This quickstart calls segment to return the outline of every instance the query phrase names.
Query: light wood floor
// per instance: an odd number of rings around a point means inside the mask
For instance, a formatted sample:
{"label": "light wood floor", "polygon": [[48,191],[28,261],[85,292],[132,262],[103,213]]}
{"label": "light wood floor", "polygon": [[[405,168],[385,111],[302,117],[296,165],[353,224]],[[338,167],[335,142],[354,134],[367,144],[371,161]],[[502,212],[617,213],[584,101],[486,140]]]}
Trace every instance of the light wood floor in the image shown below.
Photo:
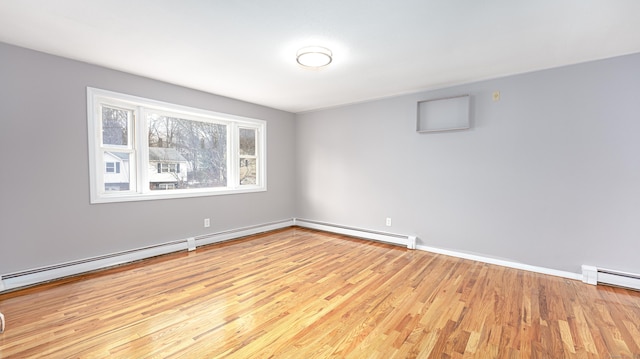
{"label": "light wood floor", "polygon": [[0,309],[7,318],[7,331],[0,336],[0,358],[223,358],[559,358],[640,358],[640,293],[612,287],[587,285],[580,282],[522,271],[299,228],[291,228],[200,249],[194,252],[174,254],[24,290],[0,295]]}

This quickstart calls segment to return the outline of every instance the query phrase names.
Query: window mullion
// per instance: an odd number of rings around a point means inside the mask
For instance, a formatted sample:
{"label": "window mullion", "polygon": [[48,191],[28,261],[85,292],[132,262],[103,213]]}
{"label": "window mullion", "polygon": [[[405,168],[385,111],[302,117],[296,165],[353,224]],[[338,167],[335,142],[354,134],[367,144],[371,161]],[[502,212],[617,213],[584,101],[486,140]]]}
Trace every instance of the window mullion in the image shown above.
{"label": "window mullion", "polygon": [[104,182],[105,184],[105,171],[106,163],[104,160],[105,154],[107,150],[103,148],[99,148],[99,149],[96,153],[95,159],[99,165],[95,169],[95,173],[97,180],[96,188],[98,192],[103,194],[106,192]]}
{"label": "window mullion", "polygon": [[264,125],[258,127],[257,131],[256,146],[256,154],[258,158],[258,162],[256,171],[257,181],[257,185],[265,187],[266,183],[266,147],[265,149],[266,133]]}
{"label": "window mullion", "polygon": [[136,149],[138,182],[138,193],[147,193],[151,192],[149,181],[149,162],[148,123],[147,117],[148,113],[144,107],[138,106],[136,113],[136,124],[135,128],[136,134]]}
{"label": "window mullion", "polygon": [[239,160],[240,162],[239,153],[239,129],[236,123],[231,123],[227,126],[229,127],[228,136],[228,142],[229,144],[227,148],[228,158],[227,162],[228,176],[228,180],[227,187],[232,189],[239,188]]}

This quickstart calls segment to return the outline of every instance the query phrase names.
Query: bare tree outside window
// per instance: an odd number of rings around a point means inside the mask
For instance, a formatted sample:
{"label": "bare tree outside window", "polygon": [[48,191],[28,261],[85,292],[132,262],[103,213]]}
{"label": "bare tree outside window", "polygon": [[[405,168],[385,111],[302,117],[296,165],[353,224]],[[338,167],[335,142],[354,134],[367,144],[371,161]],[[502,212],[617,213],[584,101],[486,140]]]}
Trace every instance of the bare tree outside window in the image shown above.
{"label": "bare tree outside window", "polygon": [[104,145],[128,146],[128,131],[130,115],[130,111],[128,110],[112,108],[104,106],[102,108],[102,140]]}
{"label": "bare tree outside window", "polygon": [[[148,139],[150,148],[167,148],[174,149],[180,158],[164,158],[165,163],[178,163],[182,160],[186,161],[187,180],[175,188],[194,188],[223,187],[227,185],[227,126],[223,124],[196,121],[172,117],[163,116],[158,114],[149,114],[148,119],[149,126]],[[150,157],[150,162],[155,160]]]}
{"label": "bare tree outside window", "polygon": [[257,183],[256,174],[257,176],[256,146],[256,139],[257,133],[256,129],[250,128],[239,128],[239,154],[240,158],[239,171],[240,176],[239,181],[240,185],[253,185]]}
{"label": "bare tree outside window", "polygon": [[254,129],[240,128],[239,131],[240,151],[240,155],[247,155],[256,156],[256,130]]}

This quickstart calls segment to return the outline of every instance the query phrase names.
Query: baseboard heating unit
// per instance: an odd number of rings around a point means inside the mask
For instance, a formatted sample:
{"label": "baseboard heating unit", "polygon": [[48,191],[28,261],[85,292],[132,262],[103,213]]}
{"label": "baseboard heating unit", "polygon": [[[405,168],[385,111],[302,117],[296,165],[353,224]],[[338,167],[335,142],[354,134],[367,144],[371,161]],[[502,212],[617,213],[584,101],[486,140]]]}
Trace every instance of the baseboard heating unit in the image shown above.
{"label": "baseboard heating unit", "polygon": [[592,266],[582,265],[583,278],[583,282],[596,285],[597,284],[603,284],[623,287],[636,290],[640,290],[640,274],[630,273],[616,270],[608,269]]}
{"label": "baseboard heating unit", "polygon": [[403,246],[409,249],[416,249],[417,236],[415,236],[391,233],[351,227],[323,222],[295,218],[294,221],[294,225],[306,228],[314,229],[361,238],[374,240]]}
{"label": "baseboard heating unit", "polygon": [[114,253],[67,262],[0,275],[0,292],[21,288],[49,281],[115,266],[161,255],[185,250],[191,251],[200,246],[239,238],[250,235],[293,226],[293,219],[289,219],[257,225],[227,230],[153,245]]}

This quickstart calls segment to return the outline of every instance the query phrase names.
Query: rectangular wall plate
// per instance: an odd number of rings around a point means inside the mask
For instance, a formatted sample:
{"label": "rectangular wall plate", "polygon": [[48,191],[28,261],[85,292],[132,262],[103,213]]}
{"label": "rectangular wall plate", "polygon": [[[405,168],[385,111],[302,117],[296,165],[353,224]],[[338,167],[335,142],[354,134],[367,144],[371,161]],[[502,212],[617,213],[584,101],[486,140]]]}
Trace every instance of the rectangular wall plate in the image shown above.
{"label": "rectangular wall plate", "polygon": [[462,95],[453,97],[419,101],[417,107],[417,117],[416,132],[421,133],[470,129],[470,95]]}

